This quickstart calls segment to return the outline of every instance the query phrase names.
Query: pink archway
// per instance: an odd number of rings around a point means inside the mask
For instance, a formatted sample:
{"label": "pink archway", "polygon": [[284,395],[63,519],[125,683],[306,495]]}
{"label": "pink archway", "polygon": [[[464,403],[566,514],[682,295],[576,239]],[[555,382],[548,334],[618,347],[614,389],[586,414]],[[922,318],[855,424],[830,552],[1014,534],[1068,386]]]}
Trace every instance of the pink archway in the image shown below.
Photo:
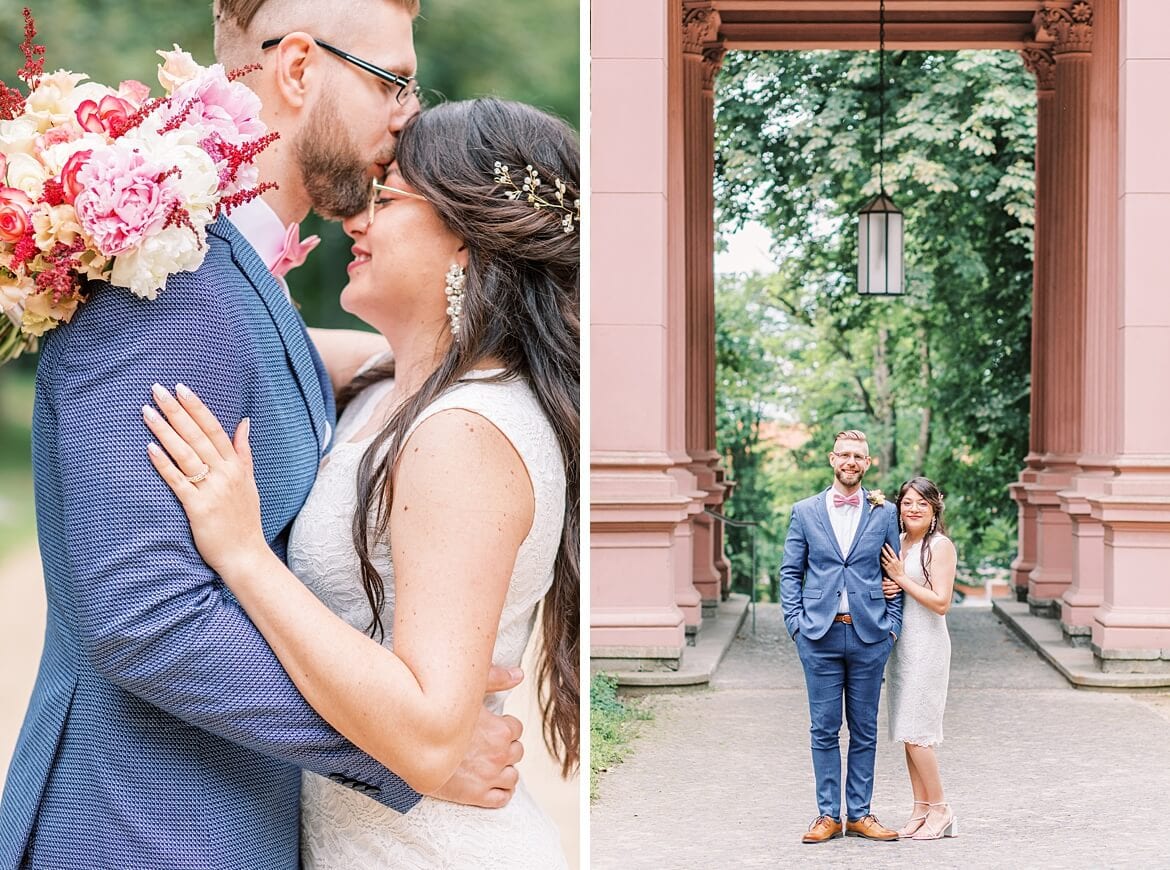
{"label": "pink archway", "polygon": [[[1030,449],[1011,492],[1019,505],[1020,539],[1012,580],[1032,613],[1057,618],[1067,643],[1091,646],[1097,668],[1106,673],[1170,672],[1170,413],[1161,380],[1170,368],[1170,271],[1159,234],[1170,222],[1170,163],[1162,152],[1168,131],[1163,98],[1170,88],[1170,4],[1116,0],[887,0],[887,44],[894,48],[995,48],[1021,51],[1038,88],[1037,202]],[[713,202],[713,82],[726,49],[874,49],[878,0],[656,0],[632,4],[617,0],[592,0],[592,282],[591,626],[595,668],[674,670],[685,660],[687,631],[701,632],[729,586],[720,524],[703,511],[728,496],[714,443]]]}

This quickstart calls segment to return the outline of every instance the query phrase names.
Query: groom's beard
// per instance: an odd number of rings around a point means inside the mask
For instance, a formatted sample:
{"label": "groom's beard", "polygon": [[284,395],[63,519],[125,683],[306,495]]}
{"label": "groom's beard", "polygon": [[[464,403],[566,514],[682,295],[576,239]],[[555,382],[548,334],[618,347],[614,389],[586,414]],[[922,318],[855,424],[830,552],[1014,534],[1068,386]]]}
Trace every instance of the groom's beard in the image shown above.
{"label": "groom's beard", "polygon": [[835,479],[847,488],[851,488],[857,486],[862,480],[864,476],[864,471],[851,472],[847,472],[841,469],[835,469]]}
{"label": "groom's beard", "polygon": [[313,209],[324,217],[341,220],[363,211],[368,207],[371,191],[369,169],[372,164],[387,165],[395,158],[393,144],[372,159],[362,155],[350,138],[336,105],[330,101],[318,105],[294,145],[306,190],[310,197]]}

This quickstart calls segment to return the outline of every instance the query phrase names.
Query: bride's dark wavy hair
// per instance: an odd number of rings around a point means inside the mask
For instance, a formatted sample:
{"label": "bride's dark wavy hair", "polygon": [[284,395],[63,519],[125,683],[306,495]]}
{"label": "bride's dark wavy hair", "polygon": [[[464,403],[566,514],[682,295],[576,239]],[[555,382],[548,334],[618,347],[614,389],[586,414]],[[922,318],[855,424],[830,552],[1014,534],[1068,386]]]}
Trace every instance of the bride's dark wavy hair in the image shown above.
{"label": "bride's dark wavy hair", "polygon": [[915,477],[904,483],[898,493],[896,501],[899,529],[903,530],[901,515],[901,506],[903,499],[909,490],[913,490],[930,504],[934,513],[932,523],[925,536],[920,549],[920,563],[923,571],[924,585],[932,588],[929,569],[932,559],[930,540],[935,534],[946,535],[944,516],[944,496],[937,486],[930,480],[924,477]]}
{"label": "bride's dark wavy hair", "polygon": [[[565,233],[558,210],[536,209],[525,200],[510,200],[494,178],[496,160],[510,167],[519,187],[530,164],[550,191],[555,177],[567,184],[566,201],[579,199],[580,155],[577,137],[566,123],[527,105],[490,99],[442,104],[416,115],[401,133],[396,157],[402,178],[429,201],[445,225],[462,240],[469,252],[458,342],[452,342],[432,376],[397,411],[365,452],[358,473],[360,506],[354,518],[353,539],[360,560],[362,581],[372,610],[371,637],[385,632],[378,614],[385,599],[384,581],[371,560],[371,541],[384,540],[393,496],[391,474],[406,433],[424,408],[455,385],[479,360],[498,357],[505,371],[493,379],[527,378],[556,435],[564,467],[566,494],[562,536],[555,561],[553,582],[543,601],[543,639],[536,676],[546,745],[561,762],[566,777],[579,763],[580,419],[579,227]],[[340,392],[339,408],[369,385],[392,374],[389,366],[365,372]]]}

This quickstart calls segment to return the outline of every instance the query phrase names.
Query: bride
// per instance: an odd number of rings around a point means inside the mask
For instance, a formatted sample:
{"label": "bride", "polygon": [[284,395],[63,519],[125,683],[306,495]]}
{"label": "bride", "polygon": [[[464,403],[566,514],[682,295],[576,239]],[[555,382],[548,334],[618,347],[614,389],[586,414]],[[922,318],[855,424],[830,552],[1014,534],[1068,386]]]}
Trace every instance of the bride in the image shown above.
{"label": "bride", "polygon": [[901,553],[894,553],[889,545],[884,546],[880,562],[888,579],[883,579],[883,590],[888,597],[900,591],[905,593],[902,631],[887,664],[890,739],[903,742],[914,803],[911,817],[898,836],[920,840],[957,836],[958,821],[945,801],[935,746],[943,740],[943,719],[948,685],[951,647],[945,616],[951,606],[957,561],[955,546],[945,534],[943,495],[934,483],[923,477],[915,477],[901,486],[896,503],[902,534]]}
{"label": "bride", "polygon": [[[543,600],[543,645],[538,672],[545,739],[567,775],[578,765],[579,415],[579,148],[568,126],[530,107],[493,100],[478,100],[425,110],[401,132],[396,165],[373,189],[368,212],[344,221],[354,256],[340,304],[379,330],[393,348],[394,366],[373,360],[338,398],[343,409],[332,448],[292,531],[287,570],[266,545],[251,468],[248,419],[241,421],[233,441],[190,389],[154,390],[165,419],[148,407],[143,414],[158,443],[149,446],[151,461],[185,507],[199,551],[236,595],[306,699],[331,725],[423,793],[432,792],[452,775],[471,740],[490,665],[518,666]],[[342,784],[305,772],[302,793],[302,858],[306,868],[399,867],[554,868],[565,864],[556,829],[520,784],[508,806],[490,811],[428,798],[401,816]],[[504,698],[490,695],[489,705],[498,713]]]}

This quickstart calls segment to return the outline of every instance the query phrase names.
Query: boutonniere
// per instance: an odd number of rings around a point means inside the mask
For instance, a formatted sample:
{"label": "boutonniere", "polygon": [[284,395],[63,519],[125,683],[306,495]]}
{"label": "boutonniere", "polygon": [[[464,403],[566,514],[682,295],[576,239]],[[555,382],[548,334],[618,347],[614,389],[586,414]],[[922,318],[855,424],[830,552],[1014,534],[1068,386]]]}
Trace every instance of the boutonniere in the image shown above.
{"label": "boutonniere", "polygon": [[881,507],[887,502],[883,492],[880,490],[876,489],[868,492],[867,497],[867,501],[874,507]]}

